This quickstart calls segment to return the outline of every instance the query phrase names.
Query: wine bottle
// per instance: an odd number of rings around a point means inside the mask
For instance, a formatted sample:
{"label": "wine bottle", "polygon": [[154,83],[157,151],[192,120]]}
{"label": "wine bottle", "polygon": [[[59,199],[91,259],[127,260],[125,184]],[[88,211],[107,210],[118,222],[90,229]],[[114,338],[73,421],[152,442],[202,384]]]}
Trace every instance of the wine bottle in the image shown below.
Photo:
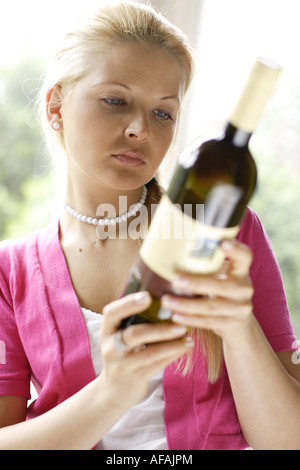
{"label": "wine bottle", "polygon": [[249,201],[256,187],[257,173],[255,162],[249,150],[249,141],[260,118],[281,71],[279,66],[267,59],[259,58],[255,63],[245,87],[222,134],[216,138],[198,139],[185,149],[180,156],[178,165],[167,192],[163,195],[150,225],[147,236],[143,243],[126,285],[123,295],[147,289],[152,296],[153,302],[149,309],[137,315],[133,315],[122,322],[121,329],[135,323],[170,321],[171,312],[161,307],[160,298],[166,293],[174,293],[171,285],[177,271],[202,274],[218,272],[224,261],[224,253],[220,246],[222,240],[236,238]]}

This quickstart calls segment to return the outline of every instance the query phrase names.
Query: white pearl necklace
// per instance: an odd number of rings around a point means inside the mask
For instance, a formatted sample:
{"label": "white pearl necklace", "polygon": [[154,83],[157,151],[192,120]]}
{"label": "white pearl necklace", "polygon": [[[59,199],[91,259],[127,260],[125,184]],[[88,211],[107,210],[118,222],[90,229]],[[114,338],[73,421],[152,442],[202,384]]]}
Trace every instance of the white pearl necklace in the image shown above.
{"label": "white pearl necklace", "polygon": [[107,219],[101,219],[95,218],[80,214],[66,203],[64,205],[64,209],[72,216],[78,220],[82,221],[82,222],[94,225],[115,225],[125,221],[129,218],[135,216],[140,209],[143,204],[145,203],[147,195],[147,188],[148,187],[144,186],[141,198],[138,202],[132,205],[126,213],[115,218],[110,219],[106,218]]}

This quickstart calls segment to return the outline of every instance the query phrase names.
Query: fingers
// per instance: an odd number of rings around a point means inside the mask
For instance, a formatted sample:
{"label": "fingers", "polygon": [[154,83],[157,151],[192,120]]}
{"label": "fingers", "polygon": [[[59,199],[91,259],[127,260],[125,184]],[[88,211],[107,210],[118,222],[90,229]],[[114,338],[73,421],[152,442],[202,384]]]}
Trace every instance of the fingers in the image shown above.
{"label": "fingers", "polygon": [[[148,324],[143,326],[141,325],[133,325],[121,331],[121,340],[126,346],[128,342],[132,348],[126,349],[116,347],[115,342],[116,333],[103,337],[100,330],[103,363],[104,365],[102,376],[110,389],[112,394],[116,394],[116,399],[128,407],[140,401],[146,395],[149,385],[149,380],[157,373],[189,352],[194,346],[193,341],[188,341],[182,338],[182,333],[186,331],[185,327],[176,327],[169,325],[170,331],[167,331],[166,325],[160,325],[162,328],[155,328],[159,325]],[[144,342],[153,341],[152,343],[143,348],[135,348],[132,346],[140,346],[140,341],[141,337]],[[159,343],[154,341],[159,339]]]}
{"label": "fingers", "polygon": [[140,350],[126,353],[118,351],[114,348],[112,337],[108,338],[102,351],[106,378],[113,389],[118,383],[117,390],[121,401],[133,401],[134,403],[140,401],[148,390],[149,380],[157,373],[192,350],[194,346],[193,341],[188,341],[181,338],[166,342],[154,343]]}
{"label": "fingers", "polygon": [[123,342],[132,350],[139,348],[144,345],[147,345],[162,342],[168,342],[185,336],[187,331],[186,327],[171,324],[161,324],[153,323],[152,325],[144,324],[134,325],[134,327],[129,327],[123,330],[122,335]]}
{"label": "fingers", "polygon": [[150,377],[157,372],[184,355],[194,347],[194,342],[190,338],[186,339],[181,339],[174,340],[172,341],[152,344],[136,353],[133,353],[130,358],[134,361],[134,367],[136,368],[143,369]]}
{"label": "fingers", "polygon": [[162,305],[167,308],[173,311],[172,320],[176,324],[188,327],[213,330],[218,335],[223,338],[235,336],[246,330],[253,315],[253,307],[251,299],[252,287],[247,287],[247,295],[243,298],[226,298],[202,296],[186,298],[167,295],[162,298]]}
{"label": "fingers", "polygon": [[249,271],[252,261],[253,257],[250,248],[246,245],[241,243],[236,240],[232,240],[230,241],[226,241],[222,242],[222,248],[230,260],[230,271],[233,275],[242,277],[247,275]]}
{"label": "fingers", "polygon": [[198,298],[173,297],[168,295],[162,298],[162,305],[174,312],[189,315],[217,315],[221,313],[225,315],[231,315],[234,310],[238,308],[241,313],[245,309],[249,309],[249,298],[247,297],[240,302],[230,299],[222,299],[217,297],[213,298],[206,297]]}
{"label": "fingers", "polygon": [[106,305],[103,309],[102,313],[105,317],[105,321],[103,324],[103,333],[108,335],[113,333],[119,328],[120,324],[123,319],[132,315],[140,313],[147,309],[151,304],[151,296],[147,291],[139,292],[138,293],[130,294]]}
{"label": "fingers", "polygon": [[[190,338],[184,338],[187,330],[185,326],[171,324],[142,324],[130,326],[124,330],[119,330],[113,334],[108,336],[103,336],[103,332],[100,332],[102,347],[102,354],[105,366],[106,372],[110,377],[112,373],[116,380],[122,380],[121,376],[131,377],[131,382],[138,378],[139,387],[142,381],[150,379],[153,375],[184,355],[194,347],[194,341]],[[117,344],[121,341],[121,347]]]}
{"label": "fingers", "polygon": [[174,281],[173,284],[174,289],[184,294],[190,294],[214,296],[229,297],[237,300],[251,297],[253,293],[252,288],[249,282],[249,271],[252,260],[252,253],[248,247],[234,240],[234,241],[227,241],[222,243],[222,247],[228,258],[221,268],[219,273],[207,275],[203,274],[199,275],[195,274],[180,273]]}
{"label": "fingers", "polygon": [[171,309],[171,305],[173,305],[173,314],[172,319],[175,323],[186,326],[190,326],[196,328],[214,329],[220,331],[224,327],[231,327],[236,320],[241,323],[252,314],[252,305],[250,301],[238,302],[227,300],[206,298],[194,300],[191,299],[187,302],[183,301],[179,301],[175,308],[174,302],[170,301],[164,297],[163,303]]}
{"label": "fingers", "polygon": [[[182,338],[187,332],[179,326],[200,327],[205,327],[203,322],[204,318],[212,324],[217,317],[221,320],[225,318],[232,318],[237,316],[241,319],[252,311],[252,304],[253,288],[249,276],[249,271],[252,260],[252,254],[248,247],[235,240],[222,242],[222,247],[227,257],[220,273],[208,275],[180,274],[175,280],[173,284],[175,292],[182,292],[181,296],[168,294],[162,298],[162,306],[177,314],[172,318],[175,325],[162,323],[134,325],[125,329],[122,333],[121,338],[129,352],[141,349],[143,345],[157,345],[161,343],[176,342],[177,338]],[[102,341],[106,338],[113,349],[113,336],[119,328],[122,320],[129,316],[143,312],[151,305],[151,298],[148,292],[139,292],[127,296],[110,303],[103,310],[104,320],[101,333]]]}
{"label": "fingers", "polygon": [[119,328],[121,320],[131,315],[140,313],[150,306],[151,302],[151,298],[148,292],[139,292],[127,296],[110,303],[103,310],[104,319],[100,333],[101,342],[104,349],[108,347],[109,351],[117,351],[122,354],[134,352],[141,349],[145,345],[163,343],[168,343],[184,337],[186,333],[186,328],[170,323],[142,323],[137,325],[133,325],[123,330],[121,334],[117,332]]}
{"label": "fingers", "polygon": [[219,335],[224,336],[245,326],[253,311],[252,300],[254,292],[249,275],[249,271],[252,260],[252,254],[248,247],[236,241],[230,242],[226,241],[222,245],[228,259],[218,274],[200,275],[183,273],[179,274],[173,285],[175,293],[180,291],[181,295],[165,295],[162,299],[162,306],[173,312],[172,319],[174,323],[195,328],[213,329]]}
{"label": "fingers", "polygon": [[[248,278],[237,279],[233,277],[228,277],[224,279],[213,276],[188,276],[184,275],[184,282],[181,281],[174,283],[176,290],[180,290],[183,295],[193,294],[199,296],[207,296],[211,298],[217,297],[224,298],[229,298],[237,301],[240,300],[253,298],[253,288]],[[176,297],[181,299],[188,307],[190,300],[188,297]],[[176,300],[174,297],[174,303]]]}
{"label": "fingers", "polygon": [[[192,294],[198,296],[207,296],[211,298],[219,297],[224,299],[229,298],[237,301],[241,301],[245,299],[251,299],[253,295],[253,288],[248,276],[246,277],[235,277],[229,274],[221,277],[214,275],[188,275],[184,274],[184,276],[177,279],[173,284],[175,290],[178,291],[187,296]],[[190,299],[186,297],[179,298],[177,295],[177,300],[181,299],[181,301],[186,303],[187,308],[190,303]],[[176,301],[175,296],[171,298]]]}

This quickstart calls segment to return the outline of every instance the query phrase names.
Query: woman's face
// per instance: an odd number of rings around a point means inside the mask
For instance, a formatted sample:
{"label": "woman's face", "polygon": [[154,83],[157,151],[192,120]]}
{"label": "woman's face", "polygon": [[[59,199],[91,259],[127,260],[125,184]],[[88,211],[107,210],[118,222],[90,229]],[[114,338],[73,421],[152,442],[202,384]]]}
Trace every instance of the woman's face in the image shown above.
{"label": "woman's face", "polygon": [[83,178],[92,180],[107,187],[124,190],[136,188],[147,182],[154,176],[174,137],[184,87],[182,71],[178,62],[170,53],[153,47],[148,47],[136,42],[115,44],[94,57],[90,73],[76,83],[64,96],[60,111],[62,120],[66,152],[69,160],[69,172],[75,172]]}

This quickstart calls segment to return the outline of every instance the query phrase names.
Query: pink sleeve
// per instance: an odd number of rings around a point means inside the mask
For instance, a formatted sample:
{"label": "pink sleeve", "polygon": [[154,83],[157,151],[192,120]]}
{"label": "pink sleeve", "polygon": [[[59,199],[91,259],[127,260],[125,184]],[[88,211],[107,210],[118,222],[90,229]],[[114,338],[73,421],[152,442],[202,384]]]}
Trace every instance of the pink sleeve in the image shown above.
{"label": "pink sleeve", "polygon": [[12,265],[9,247],[1,247],[0,252],[0,396],[6,396],[10,395],[30,397],[30,368],[20,338],[17,325],[15,319],[13,308],[13,301],[11,291],[11,286],[15,281],[15,273],[12,273]]}
{"label": "pink sleeve", "polygon": [[242,225],[238,238],[242,242],[248,245],[251,249],[253,253],[253,261],[250,273],[254,289],[253,306],[255,315],[258,321],[273,349],[277,352],[298,349],[293,344],[296,340],[290,317],[281,274],[278,263],[276,259],[265,231],[258,217],[253,210],[249,208]]}

